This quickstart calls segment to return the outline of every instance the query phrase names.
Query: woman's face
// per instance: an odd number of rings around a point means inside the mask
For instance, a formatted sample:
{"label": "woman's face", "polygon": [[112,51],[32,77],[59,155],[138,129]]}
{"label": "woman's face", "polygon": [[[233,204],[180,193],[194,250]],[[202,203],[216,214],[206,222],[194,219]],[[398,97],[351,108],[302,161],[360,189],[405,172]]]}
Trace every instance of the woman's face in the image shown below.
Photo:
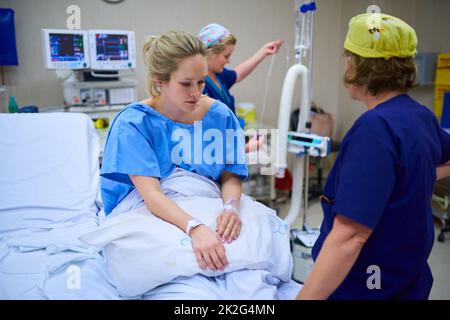
{"label": "woman's face", "polygon": [[230,63],[230,59],[236,45],[228,44],[225,47],[224,51],[221,52],[217,54],[213,53],[209,54],[208,57],[208,68],[209,72],[217,73],[221,73],[222,72],[225,65]]}
{"label": "woman's face", "polygon": [[202,94],[205,84],[205,78],[207,75],[207,58],[199,54],[196,55],[186,58],[178,63],[177,69],[171,73],[170,80],[161,82],[161,95],[166,102],[180,111],[184,113],[192,112],[196,109],[198,100]]}

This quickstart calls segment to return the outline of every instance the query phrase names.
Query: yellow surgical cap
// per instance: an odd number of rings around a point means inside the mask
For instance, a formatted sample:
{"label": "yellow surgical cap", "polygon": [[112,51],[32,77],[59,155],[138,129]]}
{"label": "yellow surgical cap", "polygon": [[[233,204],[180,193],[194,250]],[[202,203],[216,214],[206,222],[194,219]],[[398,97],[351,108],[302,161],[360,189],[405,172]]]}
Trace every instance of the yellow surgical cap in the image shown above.
{"label": "yellow surgical cap", "polygon": [[353,53],[365,58],[383,58],[388,59],[392,57],[399,57],[401,58],[412,57],[416,54],[417,40],[415,30],[401,19],[386,14],[378,13],[365,13],[352,18],[349,23],[349,29],[344,44],[344,48]]}

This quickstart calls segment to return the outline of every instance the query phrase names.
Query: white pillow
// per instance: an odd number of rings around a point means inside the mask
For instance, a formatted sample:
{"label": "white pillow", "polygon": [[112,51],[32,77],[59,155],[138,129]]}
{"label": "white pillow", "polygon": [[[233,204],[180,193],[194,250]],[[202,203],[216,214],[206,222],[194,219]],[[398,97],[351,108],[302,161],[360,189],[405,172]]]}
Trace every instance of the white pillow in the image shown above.
{"label": "white pillow", "polygon": [[[8,214],[22,215],[22,227],[32,227],[63,219],[68,219],[82,215],[94,215],[99,211],[95,202],[99,185],[99,140],[91,120],[87,115],[79,113],[38,113],[34,114],[6,114],[0,115],[0,221]],[[5,223],[0,223],[0,232],[6,228]]]}

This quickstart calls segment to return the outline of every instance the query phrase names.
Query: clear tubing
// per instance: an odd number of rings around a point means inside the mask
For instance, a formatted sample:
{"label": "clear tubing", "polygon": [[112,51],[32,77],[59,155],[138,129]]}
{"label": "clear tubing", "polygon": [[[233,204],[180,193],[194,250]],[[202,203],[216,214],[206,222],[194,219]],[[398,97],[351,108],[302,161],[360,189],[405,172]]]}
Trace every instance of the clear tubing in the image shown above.
{"label": "clear tubing", "polygon": [[272,73],[273,65],[275,58],[276,54],[273,54],[270,62],[269,69],[267,74],[265,88],[263,97],[262,108],[262,114],[261,112],[259,127],[257,128],[261,128],[262,124],[262,120],[263,120],[266,108],[267,101],[267,97],[269,86],[269,81]]}

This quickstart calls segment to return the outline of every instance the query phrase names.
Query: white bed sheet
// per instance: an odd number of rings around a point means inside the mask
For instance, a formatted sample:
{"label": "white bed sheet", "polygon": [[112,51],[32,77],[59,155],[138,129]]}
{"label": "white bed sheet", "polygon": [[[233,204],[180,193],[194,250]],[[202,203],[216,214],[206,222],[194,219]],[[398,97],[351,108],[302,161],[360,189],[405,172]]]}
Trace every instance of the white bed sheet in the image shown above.
{"label": "white bed sheet", "polygon": [[[0,299],[120,299],[119,295],[108,274],[104,257],[97,251],[82,244],[77,240],[78,236],[87,230],[93,230],[98,223],[95,217],[86,217],[61,224],[53,223],[53,229],[45,228],[24,229],[14,232],[2,233],[0,240]],[[16,215],[17,220],[21,220],[22,216]]]}
{"label": "white bed sheet", "polygon": [[83,114],[63,113],[51,114],[0,114],[0,299],[119,299],[116,288],[112,285],[106,270],[105,260],[97,250],[82,243],[77,239],[81,234],[96,227],[98,223],[96,198],[99,184],[99,143],[97,135],[89,117]]}

